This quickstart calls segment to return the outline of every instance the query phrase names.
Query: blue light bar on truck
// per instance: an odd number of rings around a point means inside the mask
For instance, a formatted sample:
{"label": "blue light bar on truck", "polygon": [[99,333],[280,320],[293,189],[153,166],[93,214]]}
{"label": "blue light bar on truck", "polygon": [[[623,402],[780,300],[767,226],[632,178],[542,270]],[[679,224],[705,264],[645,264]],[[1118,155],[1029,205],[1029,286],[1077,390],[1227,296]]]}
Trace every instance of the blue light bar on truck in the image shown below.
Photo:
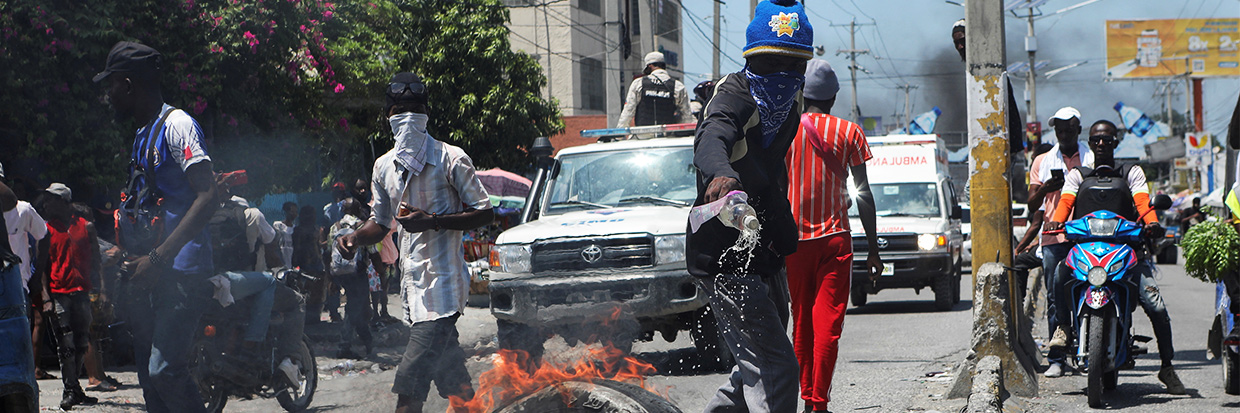
{"label": "blue light bar on truck", "polygon": [[683,123],[679,124],[673,124],[642,126],[619,128],[598,129],[586,130],[581,130],[581,136],[588,138],[621,138],[632,135],[648,135],[687,131],[691,131],[696,129],[696,123]]}

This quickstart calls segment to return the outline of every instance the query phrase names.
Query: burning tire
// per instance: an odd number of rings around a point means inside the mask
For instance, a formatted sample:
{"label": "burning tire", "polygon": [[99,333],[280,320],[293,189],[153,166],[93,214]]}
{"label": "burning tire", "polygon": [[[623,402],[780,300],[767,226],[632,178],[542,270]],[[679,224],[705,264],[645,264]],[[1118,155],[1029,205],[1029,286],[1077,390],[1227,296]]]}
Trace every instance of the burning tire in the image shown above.
{"label": "burning tire", "polygon": [[562,382],[539,390],[494,411],[496,413],[558,413],[581,412],[589,413],[600,412],[669,413],[680,413],[681,411],[665,399],[636,385],[608,380],[596,380],[592,382],[574,381]]}

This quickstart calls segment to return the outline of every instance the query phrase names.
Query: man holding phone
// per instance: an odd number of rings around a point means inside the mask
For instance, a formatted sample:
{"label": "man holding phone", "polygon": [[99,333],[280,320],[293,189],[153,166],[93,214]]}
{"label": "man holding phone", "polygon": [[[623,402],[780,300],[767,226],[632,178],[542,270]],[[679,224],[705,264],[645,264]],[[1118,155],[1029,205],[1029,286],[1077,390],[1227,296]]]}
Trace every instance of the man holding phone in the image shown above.
{"label": "man holding phone", "polygon": [[[1094,163],[1094,156],[1085,143],[1077,141],[1082,130],[1079,111],[1071,107],[1065,107],[1058,110],[1048,122],[1053,127],[1058,143],[1051,151],[1036,157],[1030,169],[1028,206],[1042,205],[1044,210],[1044,222],[1050,222],[1060,198],[1060,191],[1064,184],[1064,171],[1081,166],[1092,167]],[[1066,256],[1071,246],[1063,234],[1043,234],[1041,240],[1044,278],[1046,282],[1048,307],[1047,312],[1050,350],[1047,355],[1049,366],[1044,375],[1048,377],[1058,377],[1063,375],[1067,367],[1065,363],[1066,356],[1067,334],[1061,327],[1056,312],[1059,301],[1054,286],[1059,285],[1056,269]]]}

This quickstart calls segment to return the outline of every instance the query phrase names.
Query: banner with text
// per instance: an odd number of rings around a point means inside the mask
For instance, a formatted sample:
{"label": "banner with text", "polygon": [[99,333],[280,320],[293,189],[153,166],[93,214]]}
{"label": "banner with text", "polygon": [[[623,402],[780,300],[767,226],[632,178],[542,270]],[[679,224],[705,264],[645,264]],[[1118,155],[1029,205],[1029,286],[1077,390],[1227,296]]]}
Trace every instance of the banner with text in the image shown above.
{"label": "banner with text", "polygon": [[1240,76],[1240,18],[1202,18],[1194,19],[1107,20],[1105,33],[1106,39],[1106,78],[1111,79],[1130,79],[1167,77],[1188,74],[1197,77]]}

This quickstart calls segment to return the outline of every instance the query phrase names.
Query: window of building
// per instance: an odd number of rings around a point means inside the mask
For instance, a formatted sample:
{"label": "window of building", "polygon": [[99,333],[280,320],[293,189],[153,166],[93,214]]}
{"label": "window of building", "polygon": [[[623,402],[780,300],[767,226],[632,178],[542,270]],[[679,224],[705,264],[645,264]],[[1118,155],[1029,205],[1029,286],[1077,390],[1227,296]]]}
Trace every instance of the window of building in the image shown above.
{"label": "window of building", "polygon": [[581,93],[581,101],[580,108],[587,110],[606,111],[605,96],[605,82],[603,64],[601,60],[587,57],[582,57],[579,63],[579,84],[578,89]]}
{"label": "window of building", "polygon": [[656,0],[655,4],[656,8],[654,11],[655,20],[656,35],[661,36],[673,41],[679,41],[680,27],[680,8],[677,2],[662,0]]}
{"label": "window of building", "polygon": [[583,11],[596,15],[601,15],[601,0],[578,0],[578,8]]}

